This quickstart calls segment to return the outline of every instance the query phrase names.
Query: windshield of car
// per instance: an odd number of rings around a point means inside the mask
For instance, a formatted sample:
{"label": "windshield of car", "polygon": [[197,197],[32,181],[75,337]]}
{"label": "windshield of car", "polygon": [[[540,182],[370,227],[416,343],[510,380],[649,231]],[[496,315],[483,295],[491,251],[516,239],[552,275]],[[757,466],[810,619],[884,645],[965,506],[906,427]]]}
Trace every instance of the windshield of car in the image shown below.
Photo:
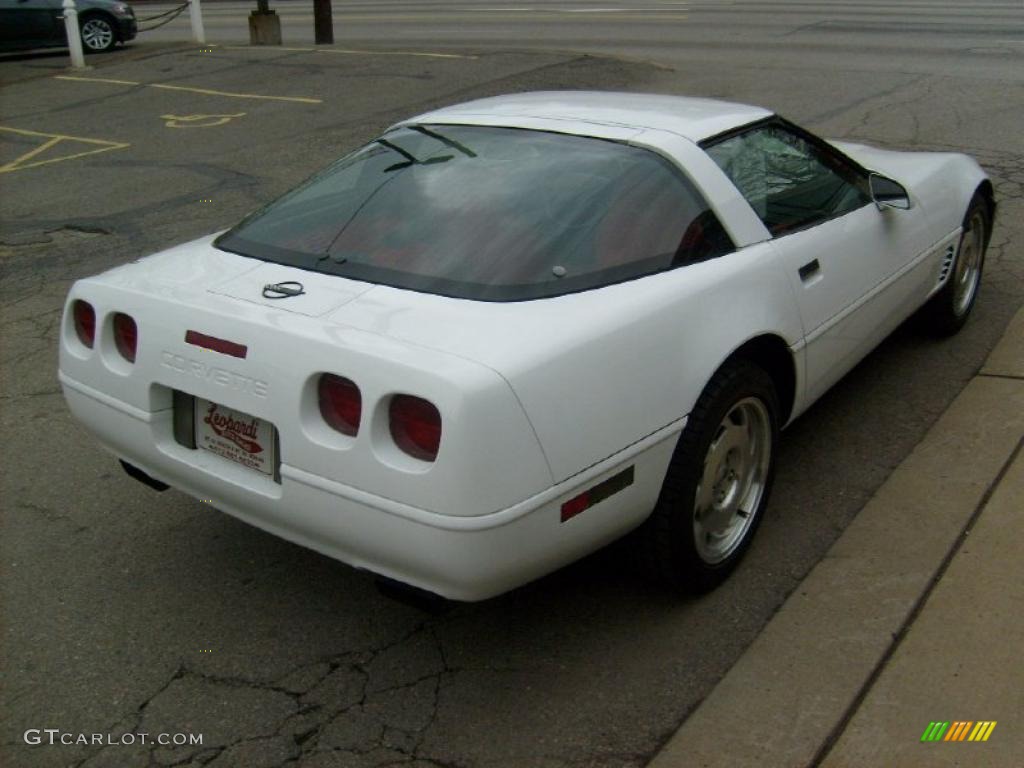
{"label": "windshield of car", "polygon": [[248,218],[216,241],[219,248],[251,257],[381,284],[461,298],[504,301],[553,296],[619,282],[733,251],[733,244],[699,193],[680,171],[653,151],[606,140],[528,130],[482,126],[426,125],[397,129],[346,157]]}

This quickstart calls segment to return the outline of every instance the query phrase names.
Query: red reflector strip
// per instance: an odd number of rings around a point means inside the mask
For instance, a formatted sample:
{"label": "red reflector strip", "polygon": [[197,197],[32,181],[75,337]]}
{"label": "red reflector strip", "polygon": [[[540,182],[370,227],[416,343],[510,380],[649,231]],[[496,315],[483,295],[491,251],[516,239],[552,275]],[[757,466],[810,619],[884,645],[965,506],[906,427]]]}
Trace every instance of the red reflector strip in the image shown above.
{"label": "red reflector strip", "polygon": [[561,522],[564,522],[584,511],[590,504],[589,493],[585,492],[564,503],[561,508]]}
{"label": "red reflector strip", "polygon": [[634,481],[634,466],[630,466],[621,472],[583,492],[562,504],[561,511],[561,522],[565,522],[589,508],[632,485]]}
{"label": "red reflector strip", "polygon": [[185,335],[185,342],[206,349],[238,358],[245,359],[247,355],[247,346],[200,333],[192,330],[188,330]]}

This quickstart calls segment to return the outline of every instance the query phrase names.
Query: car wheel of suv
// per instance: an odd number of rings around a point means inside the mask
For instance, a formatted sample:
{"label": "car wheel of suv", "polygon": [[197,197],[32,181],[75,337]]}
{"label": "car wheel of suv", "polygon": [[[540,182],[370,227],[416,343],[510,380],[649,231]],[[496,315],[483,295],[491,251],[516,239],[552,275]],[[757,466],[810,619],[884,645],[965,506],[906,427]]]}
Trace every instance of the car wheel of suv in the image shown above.
{"label": "car wheel of suv", "polygon": [[81,25],[80,34],[85,51],[91,53],[105,52],[111,50],[115,45],[117,41],[113,23],[108,18],[96,15],[84,17]]}
{"label": "car wheel of suv", "polygon": [[748,360],[736,359],[728,362],[714,375],[699,398],[678,441],[656,507],[639,533],[645,562],[658,580],[679,591],[698,593],[713,589],[729,575],[747,550],[766,507],[773,479],[778,432],[778,400],[773,380],[763,369]]}

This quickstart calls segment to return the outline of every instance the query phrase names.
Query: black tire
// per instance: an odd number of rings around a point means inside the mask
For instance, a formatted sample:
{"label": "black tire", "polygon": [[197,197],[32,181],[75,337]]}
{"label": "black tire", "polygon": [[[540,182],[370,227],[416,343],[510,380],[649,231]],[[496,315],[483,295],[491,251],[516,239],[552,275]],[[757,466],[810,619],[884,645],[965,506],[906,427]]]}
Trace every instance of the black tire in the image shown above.
{"label": "black tire", "polygon": [[[773,482],[779,425],[779,406],[774,382],[764,370],[748,360],[740,358],[726,362],[712,377],[698,400],[678,441],[655,510],[637,533],[644,567],[660,582],[677,591],[696,594],[713,589],[733,571],[749,547],[767,504]],[[734,420],[749,409],[748,427],[761,418],[756,412],[759,408],[766,423],[757,428],[759,440],[767,450],[766,466],[759,470],[757,499],[741,491],[735,493],[737,512],[731,516],[736,525],[745,527],[730,534],[738,537],[729,547],[724,547],[719,560],[708,555],[715,542],[710,531],[704,531],[698,515],[698,492],[712,494],[711,505],[703,507],[706,520],[713,521],[715,511],[727,515],[729,504],[717,505],[719,487],[730,482],[728,474],[706,490],[701,486],[706,471],[717,475],[722,465],[722,441],[726,431],[737,425]],[[714,442],[717,448],[714,457],[709,452]]]}
{"label": "black tire", "polygon": [[112,50],[117,42],[117,32],[115,24],[111,18],[103,14],[90,13],[80,17],[80,34],[84,53],[100,53]]}
{"label": "black tire", "polygon": [[943,288],[930,299],[923,308],[922,319],[929,330],[941,336],[953,335],[964,326],[976,301],[980,288],[986,250],[991,231],[992,217],[987,201],[981,194],[976,192],[969,205],[963,221],[963,229],[955,261],[950,270],[950,274]]}

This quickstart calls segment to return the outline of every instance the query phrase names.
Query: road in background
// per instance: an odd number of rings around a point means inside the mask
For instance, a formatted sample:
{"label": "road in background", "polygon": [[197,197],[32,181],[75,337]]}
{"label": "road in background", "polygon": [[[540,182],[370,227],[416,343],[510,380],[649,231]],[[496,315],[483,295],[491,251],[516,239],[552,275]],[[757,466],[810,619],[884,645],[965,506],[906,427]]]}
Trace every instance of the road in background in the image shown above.
{"label": "road in background", "polygon": [[[395,46],[572,50],[650,58],[672,65],[696,61],[733,66],[748,56],[757,56],[760,69],[791,63],[800,68],[844,66],[966,75],[987,73],[1002,78],[1024,79],[1024,70],[1010,63],[1024,54],[1024,8],[1014,0],[988,2],[855,0],[839,3],[817,0],[562,0],[511,2],[507,0],[375,0],[371,2],[333,1],[335,44],[357,43],[378,48]],[[210,41],[248,41],[247,17],[254,2],[204,2],[205,27]],[[270,5],[281,16],[284,45],[313,42],[312,0],[278,0]],[[188,14],[165,26],[141,35],[140,42],[187,39]],[[175,4],[137,4],[138,15],[147,16],[173,8]]]}
{"label": "road in background", "polygon": [[[644,89],[707,95],[758,103],[834,135],[851,130],[832,120],[863,107],[872,122],[865,136],[892,138],[903,146],[943,144],[965,148],[1024,153],[1024,112],[1024,5],[1018,0],[931,0],[830,2],[823,0],[552,0],[513,3],[506,0],[382,0],[335,3],[333,9],[336,48],[351,50],[519,50],[572,51],[626,57],[667,67],[663,77],[652,79]],[[247,17],[251,2],[206,2],[203,12],[210,42],[248,43]],[[313,39],[312,0],[281,0],[271,5],[281,17],[285,46],[310,45]],[[184,15],[174,23],[140,37],[140,41],[190,39]],[[142,16],[174,5],[139,5]]]}
{"label": "road in background", "polygon": [[[190,39],[184,21],[142,36],[124,51],[89,59],[95,70],[68,74],[63,52],[0,62],[5,87],[0,107],[0,248],[2,492],[2,638],[7,675],[0,696],[0,763],[11,766],[165,764],[224,766],[458,766],[462,768],[637,768],[643,765],[747,647],[771,615],[977,370],[1024,296],[1024,13],[1019,2],[563,3],[334,3],[337,46],[313,50],[311,1],[274,3],[284,19],[285,47],[247,48],[247,4],[205,3],[210,48],[168,45]],[[679,600],[637,579],[626,548],[612,548],[499,599],[432,614],[382,598],[363,574],[244,525],[172,490],[158,495],[128,478],[68,414],[54,376],[60,307],[72,280],[226,226],[396,119],[443,103],[523,89],[580,87],[675,92],[761,103],[828,135],[905,148],[967,150],[993,174],[1001,207],[976,312],[960,336],[939,343],[907,324],[784,434],[773,503],[746,562],[722,588],[701,600]],[[54,727],[77,732],[204,732],[204,749],[25,747],[24,729]],[[563,50],[626,56],[656,65],[585,56]]]}

